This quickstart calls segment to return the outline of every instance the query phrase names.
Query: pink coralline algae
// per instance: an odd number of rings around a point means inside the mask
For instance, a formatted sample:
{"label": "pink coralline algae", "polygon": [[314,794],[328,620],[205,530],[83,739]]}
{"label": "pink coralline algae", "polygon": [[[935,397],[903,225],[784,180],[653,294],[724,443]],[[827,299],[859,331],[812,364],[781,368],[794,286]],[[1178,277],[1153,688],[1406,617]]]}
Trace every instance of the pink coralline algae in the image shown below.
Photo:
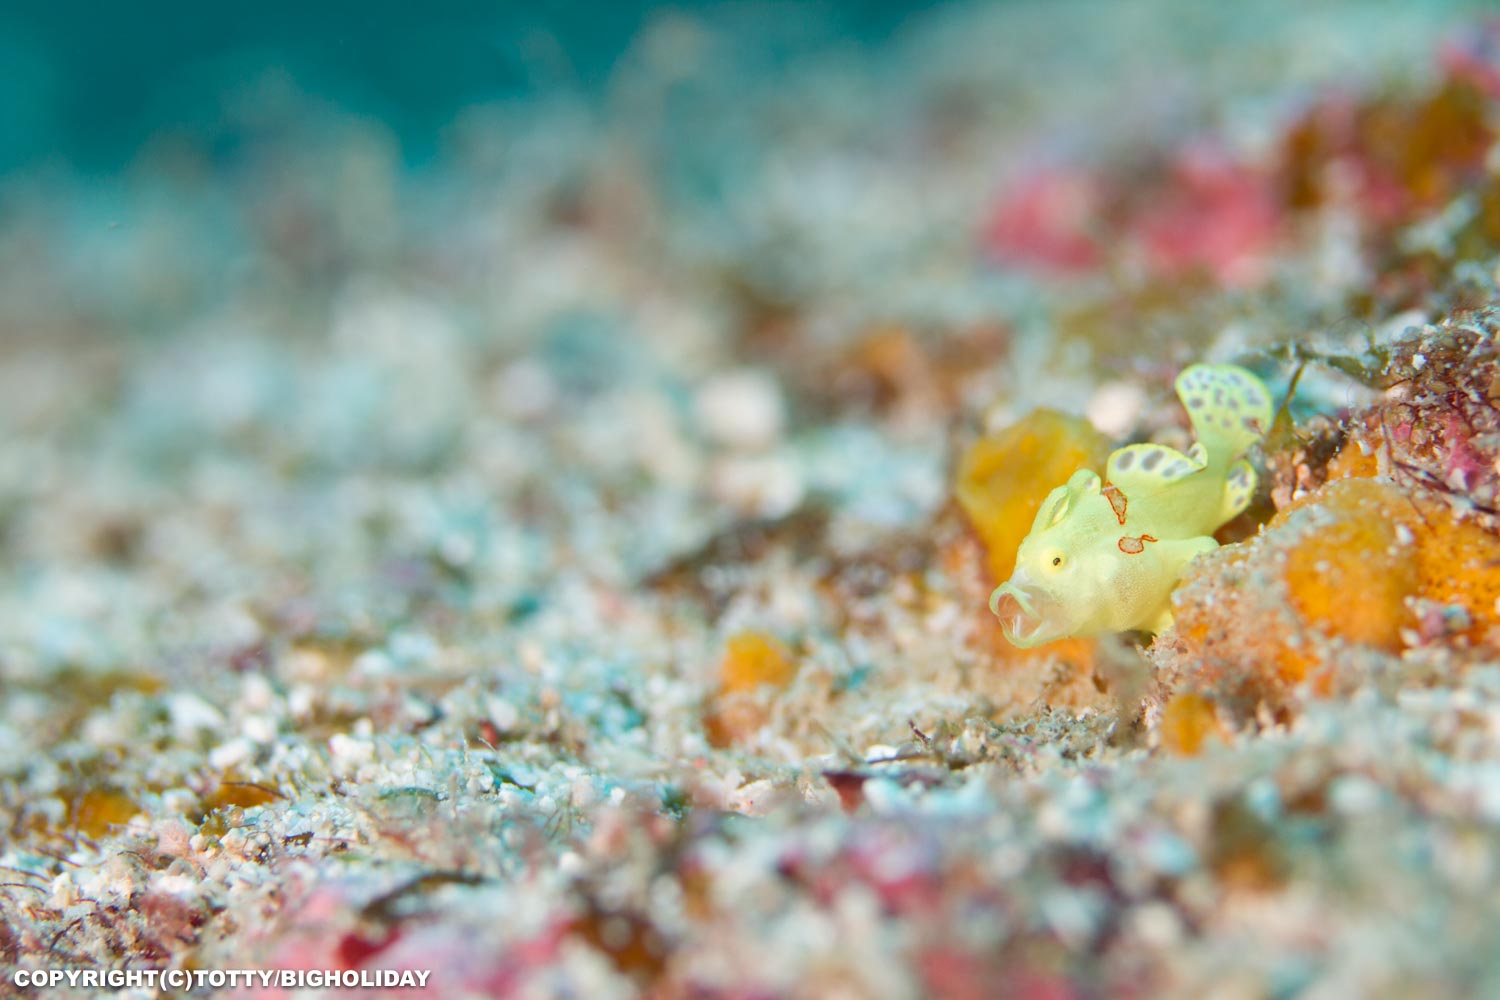
{"label": "pink coralline algae", "polygon": [[1041,169],[1025,176],[1008,188],[994,209],[984,235],[987,248],[996,259],[1062,275],[1093,269],[1104,258],[1095,236],[1103,229],[1100,214],[1105,202],[1101,180],[1084,170],[1065,168]]}
{"label": "pink coralline algae", "polygon": [[1140,258],[1153,276],[1168,278],[1202,272],[1228,287],[1254,286],[1264,280],[1283,217],[1272,175],[1262,167],[1238,160],[1209,142],[1190,143],[1173,153],[1158,178],[1144,182],[1074,167],[1057,167],[1028,173],[1006,190],[993,210],[983,239],[994,260],[1060,276],[1093,270],[1109,262]]}
{"label": "pink coralline algae", "polygon": [[1126,232],[1140,241],[1155,272],[1166,278],[1204,270],[1226,287],[1252,287],[1265,281],[1283,215],[1271,180],[1264,170],[1233,159],[1229,154],[1208,144],[1194,144],[1179,152],[1170,166],[1169,178],[1155,198],[1140,206]]}

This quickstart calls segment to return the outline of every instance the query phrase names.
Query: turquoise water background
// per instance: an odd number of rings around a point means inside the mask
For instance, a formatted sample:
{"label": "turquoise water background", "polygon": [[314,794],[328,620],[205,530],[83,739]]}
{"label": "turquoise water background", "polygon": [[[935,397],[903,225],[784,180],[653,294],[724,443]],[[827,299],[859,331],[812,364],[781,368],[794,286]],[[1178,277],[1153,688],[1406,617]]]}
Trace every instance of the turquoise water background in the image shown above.
{"label": "turquoise water background", "polygon": [[290,87],[345,112],[379,119],[397,136],[408,159],[423,160],[442,147],[444,129],[470,105],[565,92],[591,100],[602,94],[619,59],[653,18],[684,11],[728,26],[741,41],[747,69],[769,74],[806,52],[881,44],[911,16],[935,6],[880,0],[838,3],[665,4],[626,0],[591,3],[518,3],[459,0],[426,5],[396,0],[297,3],[286,0],[208,4],[186,0],[154,0],[130,4],[12,0],[0,4],[0,170],[58,163],[87,171],[110,170],[128,164],[148,142],[164,133],[183,135],[232,156],[250,126],[244,108],[269,88]]}

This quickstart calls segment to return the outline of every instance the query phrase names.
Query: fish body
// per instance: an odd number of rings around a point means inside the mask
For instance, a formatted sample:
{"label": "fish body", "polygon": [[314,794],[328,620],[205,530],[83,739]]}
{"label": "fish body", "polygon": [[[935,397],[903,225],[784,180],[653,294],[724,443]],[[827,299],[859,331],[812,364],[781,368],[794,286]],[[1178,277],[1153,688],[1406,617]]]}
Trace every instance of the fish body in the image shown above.
{"label": "fish body", "polygon": [[1193,365],[1179,374],[1175,389],[1189,415],[1196,441],[1186,454],[1159,444],[1134,444],[1116,450],[1107,458],[1105,478],[1083,468],[1047,496],[1018,552],[1015,572],[991,596],[990,604],[1010,642],[1025,649],[1063,638],[1131,630],[1159,632],[1171,623],[1169,596],[1190,559],[1217,546],[1212,532],[1246,508],[1255,490],[1257,473],[1243,456],[1271,426],[1271,395],[1257,376],[1235,365]]}

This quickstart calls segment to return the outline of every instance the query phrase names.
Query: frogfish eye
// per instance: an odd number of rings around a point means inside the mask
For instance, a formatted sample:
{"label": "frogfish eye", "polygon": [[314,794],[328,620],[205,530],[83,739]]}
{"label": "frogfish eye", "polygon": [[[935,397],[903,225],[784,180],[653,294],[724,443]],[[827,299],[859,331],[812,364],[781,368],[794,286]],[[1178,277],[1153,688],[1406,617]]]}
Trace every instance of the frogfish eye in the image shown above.
{"label": "frogfish eye", "polygon": [[1054,556],[1052,560],[1052,565],[1056,567],[1061,565],[1063,561],[1062,557],[1060,556]]}

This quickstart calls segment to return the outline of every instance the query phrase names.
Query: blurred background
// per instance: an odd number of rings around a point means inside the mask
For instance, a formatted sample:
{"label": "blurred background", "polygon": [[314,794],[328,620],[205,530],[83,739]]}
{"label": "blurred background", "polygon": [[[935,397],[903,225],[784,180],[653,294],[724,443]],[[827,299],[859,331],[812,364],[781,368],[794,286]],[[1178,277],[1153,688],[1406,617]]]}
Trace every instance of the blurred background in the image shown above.
{"label": "blurred background", "polygon": [[[472,107],[562,93],[595,103],[616,95],[641,61],[671,59],[678,81],[701,75],[686,28],[718,38],[711,73],[774,86],[811,60],[834,66],[875,58],[888,73],[899,50],[927,61],[926,72],[976,72],[963,61],[984,50],[992,79],[1056,75],[1061,68],[1103,84],[1133,52],[1142,67],[1168,53],[1193,70],[1205,47],[1273,58],[1259,70],[1262,84],[1347,73],[1349,54],[1374,40],[1381,43],[1354,64],[1378,62],[1404,31],[1416,47],[1434,26],[1484,9],[1484,3],[1443,0],[1420,4],[1322,2],[1296,5],[1262,0],[1225,10],[1153,0],[1124,5],[1078,0],[1053,4],[1008,0],[987,4],[918,4],[889,1],[788,3],[748,0],[732,3],[517,3],[453,0],[423,11],[398,2],[298,4],[273,1],[209,10],[198,4],[160,0],[122,7],[15,0],[0,10],[0,56],[8,82],[0,100],[0,168],[65,164],[86,171],[111,171],[131,163],[154,141],[188,140],[214,156],[229,157],[270,120],[287,111],[287,94],[297,93],[322,107],[384,123],[408,162],[420,162],[443,150],[450,127]],[[1288,64],[1282,36],[1306,34],[1308,65]],[[953,44],[961,32],[972,38],[947,51],[932,45],[934,32]],[[1130,96],[1158,104],[1162,97],[1142,90]],[[1113,84],[1149,82],[1115,77]]]}
{"label": "blurred background", "polygon": [[[1434,54],[1483,4],[1264,0],[1237,5],[1141,2],[562,4],[259,3],[213,9],[178,1],[109,6],[17,0],[0,8],[0,415],[13,438],[0,472],[12,525],[55,510],[42,499],[83,465],[112,504],[169,489],[189,505],[194,471],[238,461],[248,508],[255,489],[320,489],[311,473],[482,474],[494,511],[513,513],[533,479],[544,496],[566,491],[555,470],[582,469],[658,510],[660,535],[613,523],[627,565],[648,568],[725,516],[786,514],[814,490],[845,497],[885,523],[918,516],[939,499],[950,421],[999,406],[993,420],[1074,398],[1105,370],[1159,377],[1153,363],[1234,324],[1242,344],[1341,314],[1360,281],[1357,228],[1318,243],[1317,267],[1274,255],[1308,207],[1286,179],[1304,166],[1282,136],[1306,109],[1351,93],[1426,92],[1441,71]],[[839,443],[842,472],[820,450],[840,426],[880,415],[868,389],[903,379],[914,365],[939,371],[941,391],[863,434],[869,454]],[[722,374],[762,429],[718,434],[691,402]],[[1157,307],[1206,269],[1212,293],[1167,321]],[[1272,323],[1242,293],[1287,288]],[[519,428],[535,450],[525,459],[491,456]],[[771,457],[774,433],[791,433],[795,458]],[[728,443],[733,462],[701,461]],[[913,473],[891,449],[920,454]]]}
{"label": "blurred background", "polygon": [[[235,5],[213,10],[181,1],[107,6],[17,0],[0,8],[0,227],[26,236],[7,270],[19,293],[0,309],[0,331],[15,334],[36,324],[15,311],[81,310],[103,295],[112,325],[161,324],[264,269],[246,257],[244,241],[265,243],[267,219],[305,255],[284,264],[325,286],[355,258],[369,265],[398,242],[453,223],[443,212],[471,216],[473,192],[509,186],[575,209],[605,171],[692,218],[672,233],[693,257],[741,252],[736,280],[783,300],[830,280],[884,294],[949,249],[970,250],[999,191],[1037,161],[1118,156],[1123,148],[1214,129],[1242,147],[1263,143],[1280,115],[1327,83],[1352,90],[1366,81],[1429,71],[1436,42],[1485,6],[1456,0],[1427,3],[1263,2],[1211,7],[1163,0],[906,4],[893,2],[528,4],[455,2],[420,11],[399,2]],[[151,281],[118,273],[119,257],[149,253],[148,229],[180,251],[154,263]],[[232,258],[233,276],[194,273],[203,256]],[[35,274],[61,239],[69,250]],[[621,191],[596,197],[622,207]],[[69,278],[83,258],[93,271]]]}
{"label": "blurred background", "polygon": [[447,2],[422,9],[396,1],[311,4],[272,1],[215,8],[167,0],[118,7],[16,0],[0,11],[0,56],[9,82],[0,101],[0,164],[7,168],[60,161],[96,172],[127,165],[150,140],[170,134],[189,139],[220,155],[230,155],[258,115],[272,114],[275,87],[292,87],[346,112],[385,122],[410,160],[420,161],[440,149],[444,130],[465,108],[493,101],[521,99],[558,90],[596,99],[605,91],[617,65],[646,27],[665,16],[705,17],[735,30],[747,53],[768,69],[822,45],[878,45],[926,6],[879,0],[863,3],[565,3]]}
{"label": "blurred background", "polygon": [[[192,614],[193,593],[279,621],[292,594],[310,594],[331,629],[413,599],[408,573],[501,615],[572,570],[620,583],[640,579],[726,525],[828,504],[860,531],[919,524],[945,501],[955,426],[999,426],[1041,404],[1081,412],[1105,376],[1163,387],[1186,358],[1244,350],[1347,314],[1367,286],[1365,221],[1392,232],[1391,188],[1416,191],[1401,219],[1429,212],[1459,189],[1431,161],[1465,182],[1475,168],[1473,83],[1442,96],[1443,45],[1474,23],[1483,4],[1266,0],[1238,5],[1138,2],[594,4],[406,3],[89,5],[18,0],[0,8],[0,471],[0,545],[24,576],[0,638],[30,667],[150,661],[174,641],[161,622],[216,643],[220,619]],[[100,602],[70,611],[68,561],[88,567]],[[1379,201],[1347,206],[1349,185],[1320,188],[1322,176],[1376,178]],[[1327,118],[1300,147],[1294,127],[1312,108]],[[1442,154],[1407,163],[1390,152],[1427,143]],[[1124,434],[1140,407],[1135,406],[1097,419]],[[1397,313],[1411,297],[1398,289],[1367,312]],[[1355,93],[1370,110],[1341,112]]]}

